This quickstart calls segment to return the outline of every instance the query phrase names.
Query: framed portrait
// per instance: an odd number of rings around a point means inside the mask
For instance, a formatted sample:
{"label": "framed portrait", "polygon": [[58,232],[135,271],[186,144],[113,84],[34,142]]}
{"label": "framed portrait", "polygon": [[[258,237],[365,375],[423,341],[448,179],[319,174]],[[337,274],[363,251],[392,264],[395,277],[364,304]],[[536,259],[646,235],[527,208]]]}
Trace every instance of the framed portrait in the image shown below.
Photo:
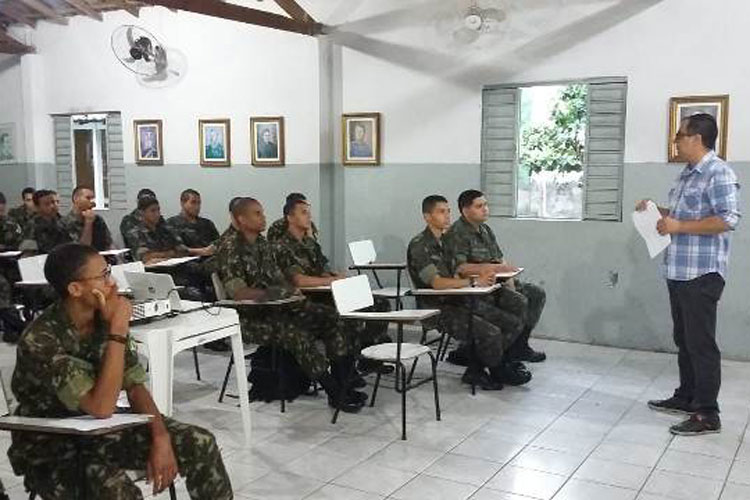
{"label": "framed portrait", "polygon": [[0,124],[0,164],[10,164],[15,163],[18,161],[16,149],[15,132],[15,123],[7,123],[5,124]]}
{"label": "framed portrait", "polygon": [[163,148],[162,120],[134,120],[135,163],[138,165],[164,165]]}
{"label": "framed portrait", "polygon": [[199,121],[200,165],[204,166],[231,166],[231,160],[230,119],[206,119]]}
{"label": "framed portrait", "polygon": [[380,165],[380,113],[358,113],[342,115],[343,165]]}
{"label": "framed portrait", "polygon": [[682,162],[686,160],[679,156],[674,140],[682,121],[695,114],[704,113],[712,115],[717,120],[718,130],[716,154],[726,160],[728,129],[729,95],[716,95],[714,96],[699,96],[675,97],[670,99],[668,162]]}
{"label": "framed portrait", "polygon": [[251,144],[251,161],[254,166],[283,166],[285,162],[284,121],[283,117],[251,117],[250,122]]}

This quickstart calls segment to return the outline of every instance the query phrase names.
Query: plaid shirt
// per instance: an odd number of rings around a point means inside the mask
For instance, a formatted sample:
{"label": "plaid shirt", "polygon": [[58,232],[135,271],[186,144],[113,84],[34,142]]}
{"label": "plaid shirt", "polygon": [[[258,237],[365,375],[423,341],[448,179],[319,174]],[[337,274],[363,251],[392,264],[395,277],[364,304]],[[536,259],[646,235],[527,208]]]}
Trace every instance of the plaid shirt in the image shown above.
{"label": "plaid shirt", "polygon": [[663,270],[665,277],[670,280],[687,281],[715,271],[726,278],[729,257],[730,235],[739,222],[741,216],[738,195],[739,185],[736,175],[732,169],[712,151],[705,155],[701,161],[693,167],[689,165],[684,168],[669,195],[669,206],[670,216],[678,220],[698,220],[714,216],[721,217],[730,230],[714,235],[672,234],[672,244],[665,251]]}

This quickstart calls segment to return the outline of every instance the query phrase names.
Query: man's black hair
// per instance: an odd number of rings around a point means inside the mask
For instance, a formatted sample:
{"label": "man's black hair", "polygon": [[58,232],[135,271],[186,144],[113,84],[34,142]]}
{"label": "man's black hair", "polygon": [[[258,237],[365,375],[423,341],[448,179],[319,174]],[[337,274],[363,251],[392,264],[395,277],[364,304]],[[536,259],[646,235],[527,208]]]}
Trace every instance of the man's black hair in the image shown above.
{"label": "man's black hair", "polygon": [[156,198],[156,195],[154,191],[148,188],[143,188],[138,191],[137,196],[137,200],[140,200],[139,201],[144,198],[150,197],[151,198]]}
{"label": "man's black hair", "polygon": [[476,199],[481,197],[485,195],[480,191],[473,189],[463,191],[458,198],[458,205],[459,211],[462,211],[463,209],[472,205],[475,199]]}
{"label": "man's black hair", "polygon": [[22,194],[22,198],[25,198],[26,193],[27,194],[31,194],[33,195],[35,191],[35,189],[31,187],[27,187],[23,189],[21,193]]}
{"label": "man's black hair", "polygon": [[92,247],[78,243],[65,243],[54,248],[48,255],[45,263],[44,270],[45,276],[47,280],[60,297],[64,298],[68,296],[68,290],[67,288],[70,283],[79,279],[81,270],[86,264],[91,257],[98,255],[97,250]]}
{"label": "man's black hair", "polygon": [[138,210],[143,211],[154,205],[159,205],[159,201],[154,197],[147,197],[139,199],[138,204]]}
{"label": "man's black hair", "polygon": [[689,135],[700,135],[704,147],[710,150],[715,150],[718,133],[718,128],[716,120],[712,115],[705,113],[698,113],[683,119],[686,123],[686,130]]}
{"label": "man's black hair", "polygon": [[289,193],[286,197],[286,203],[288,203],[295,200],[307,201],[307,199],[305,195],[301,193],[295,192],[291,192],[293,193]]}
{"label": "man's black hair", "polygon": [[234,205],[244,197],[238,196],[237,197],[233,197],[230,201],[228,206],[228,210],[231,214],[232,213]]}
{"label": "man's black hair", "polygon": [[240,215],[244,214],[248,207],[253,204],[260,204],[260,202],[254,198],[248,197],[242,197],[234,203],[234,205],[232,208],[232,215],[236,220]]}
{"label": "man's black hair", "polygon": [[188,200],[190,196],[193,196],[197,198],[201,198],[201,196],[199,192],[198,191],[191,188],[190,188],[183,190],[180,196],[180,203],[184,203]]}
{"label": "man's black hair", "polygon": [[297,205],[303,204],[306,205],[310,205],[305,199],[301,199],[297,198],[298,199],[288,199],[283,208],[283,214],[285,217],[290,215],[293,212]]}
{"label": "man's black hair", "polygon": [[71,199],[74,200],[80,191],[84,190],[89,190],[93,192],[93,188],[87,185],[79,185],[74,188],[74,189],[71,196]]}
{"label": "man's black hair", "polygon": [[47,196],[49,196],[57,194],[56,191],[44,189],[40,189],[40,190],[35,191],[33,195],[33,201],[35,206],[39,206],[39,203],[41,199]]}
{"label": "man's black hair", "polygon": [[422,204],[422,213],[425,214],[431,213],[432,211],[438,203],[448,203],[447,199],[441,195],[429,195],[423,199]]}

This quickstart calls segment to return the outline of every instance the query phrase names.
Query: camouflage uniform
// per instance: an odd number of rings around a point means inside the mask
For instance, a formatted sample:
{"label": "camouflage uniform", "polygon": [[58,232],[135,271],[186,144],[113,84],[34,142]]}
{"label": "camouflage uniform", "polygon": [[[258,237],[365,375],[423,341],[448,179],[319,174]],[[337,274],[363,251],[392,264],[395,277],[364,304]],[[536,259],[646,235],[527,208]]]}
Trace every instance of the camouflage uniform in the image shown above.
{"label": "camouflage uniform", "polygon": [[[531,332],[538,322],[546,301],[546,295],[542,287],[514,279],[515,291],[503,286],[494,296],[495,305],[503,311],[502,320],[497,324],[505,331],[519,333],[517,345],[526,346]],[[457,268],[464,263],[500,263],[503,259],[503,254],[498,245],[495,235],[489,226],[482,222],[477,230],[462,215],[451,227],[444,236],[445,243]],[[484,316],[491,314],[497,317],[497,311],[488,310],[489,304],[485,301],[478,301],[477,314]]]}
{"label": "camouflage uniform", "polygon": [[[262,307],[254,306],[239,310],[243,337],[244,341],[264,345],[273,343],[290,352],[309,377],[316,380],[327,371],[328,363],[326,357],[317,349],[316,340],[322,340],[325,345],[327,357],[331,359],[348,355],[350,350],[343,333],[337,323],[337,318],[321,305],[306,301],[291,305]],[[290,297],[294,292],[293,286],[286,280],[278,265],[273,247],[261,234],[250,244],[242,233],[236,232],[221,243],[216,254],[218,273],[229,298],[233,298],[236,291],[245,287],[268,290],[269,300]]]}
{"label": "camouflage uniform", "polygon": [[[288,231],[288,222],[285,216],[273,222],[266,232],[268,241],[275,242],[284,236]],[[317,227],[312,223],[311,230],[311,237],[317,242],[319,234]]]}
{"label": "camouflage uniform", "polygon": [[54,248],[61,244],[73,241],[70,235],[64,226],[61,217],[58,215],[52,218],[46,218],[36,214],[27,225],[24,234],[23,240],[19,248],[21,250],[35,252],[42,254],[47,254]]}
{"label": "camouflage uniform", "polygon": [[[103,218],[99,215],[96,215],[93,223],[92,232],[92,246],[99,251],[107,250],[113,246],[113,240],[107,225]],[[67,215],[62,218],[62,224],[68,233],[71,239],[75,241],[79,241],[84,229],[84,221],[82,216],[71,210]]]}
{"label": "camouflage uniform", "polygon": [[136,208],[122,218],[119,229],[123,240],[124,246],[128,248],[134,248],[134,242],[129,241],[129,237],[136,235],[135,229],[141,224],[142,219],[140,211]]}
{"label": "camouflage uniform", "polygon": [[19,206],[12,209],[8,211],[8,216],[16,222],[20,226],[22,231],[25,231],[26,227],[36,213],[27,210],[25,204]]}
{"label": "camouflage uniform", "polygon": [[[145,470],[151,442],[149,426],[142,426],[102,436],[87,438],[79,442],[80,456],[70,436],[23,432],[12,432],[12,443],[8,455],[14,472],[19,475],[45,499],[64,500],[79,498],[80,476],[76,466],[80,458],[84,466],[89,498],[123,500],[142,499],[141,491],[125,474],[125,470]],[[79,408],[80,398],[94,387],[104,353],[108,328],[103,322],[98,322],[95,332],[89,338],[82,338],[70,320],[62,302],[56,302],[34,321],[24,333],[18,345],[16,366],[12,378],[12,390],[19,404],[15,414],[22,416],[52,418],[64,418],[83,414]],[[214,438],[207,430],[165,418],[165,424],[169,433],[181,475],[185,478],[191,499],[232,499],[231,485]],[[147,377],[133,349],[126,350],[122,386],[125,390],[145,382]]]}
{"label": "camouflage uniform", "polygon": [[191,222],[180,213],[166,220],[167,224],[170,229],[181,238],[184,244],[190,248],[202,248],[216,243],[220,236],[213,222],[207,218],[199,217],[195,222]]}
{"label": "camouflage uniform", "polygon": [[140,260],[149,252],[154,251],[161,252],[171,250],[175,250],[178,255],[188,255],[188,249],[177,234],[176,234],[169,228],[164,220],[160,219],[155,228],[151,230],[142,222],[132,227],[129,231],[126,239],[133,255],[135,259]]}
{"label": "camouflage uniform", "polygon": [[[448,278],[454,277],[456,267],[440,238],[436,238],[429,227],[410,241],[407,251],[408,272],[415,288],[432,288],[431,284],[436,276]],[[507,332],[502,330],[498,325],[502,320],[503,312],[492,305],[492,299],[484,299],[478,298],[476,311],[480,308],[478,302],[485,302],[482,315],[474,313],[473,322],[473,335],[476,345],[476,352],[483,366],[493,367],[501,364],[505,352],[515,340],[519,332],[518,330]],[[437,325],[427,323],[428,327],[438,326],[443,327],[454,337],[462,341],[468,341],[468,324],[471,312],[465,298],[443,296],[445,297],[418,297],[418,303],[421,308],[437,308],[442,310]]]}
{"label": "camouflage uniform", "polygon": [[[15,262],[11,261],[0,260],[0,309],[6,308],[11,305],[12,293],[11,283],[18,279],[17,273],[18,273]],[[8,216],[0,216],[0,251],[14,250],[18,248],[22,239],[22,231],[18,224]]]}

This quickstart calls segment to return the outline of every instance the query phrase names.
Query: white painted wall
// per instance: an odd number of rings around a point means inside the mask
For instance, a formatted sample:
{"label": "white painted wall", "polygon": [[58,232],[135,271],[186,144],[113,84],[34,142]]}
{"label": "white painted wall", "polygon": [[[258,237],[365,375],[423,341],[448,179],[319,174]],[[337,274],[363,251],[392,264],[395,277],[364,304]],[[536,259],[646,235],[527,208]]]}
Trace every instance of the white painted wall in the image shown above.
{"label": "white painted wall", "polygon": [[[574,28],[539,35],[509,53],[501,39],[495,47],[487,46],[481,60],[471,49],[446,55],[422,42],[414,31],[380,29],[368,38],[341,36],[342,42],[358,50],[345,50],[344,79],[344,110],[349,111],[380,111],[385,113],[385,163],[478,162],[480,151],[480,89],[482,84],[544,81],[602,76],[628,76],[629,84],[626,162],[666,162],[668,101],[671,96],[702,94],[730,94],[729,159],[750,160],[750,120],[744,110],[750,106],[750,61],[744,52],[750,41],[747,23],[750,18],[750,3],[746,0],[663,0],[617,24],[618,12],[604,8]],[[609,22],[616,25],[564,51],[579,35]],[[536,48],[552,56],[536,64]],[[434,35],[434,27],[427,25],[420,33]],[[639,0],[625,0],[623,4],[644,4]]]}
{"label": "white painted wall", "polygon": [[[124,125],[125,163],[133,163],[132,119],[161,118],[164,122],[165,161],[169,164],[198,164],[198,118],[230,118],[232,127],[232,159],[235,164],[250,164],[249,116],[285,115],[288,164],[316,162],[318,153],[317,127],[318,114],[317,44],[315,39],[182,12],[175,13],[162,8],[143,8],[139,19],[123,12],[106,13],[102,23],[82,16],[72,17],[67,27],[42,22],[31,34],[30,41],[37,49],[38,55],[26,56],[40,61],[36,74],[46,82],[43,103],[35,110],[34,121],[47,122],[47,114],[80,111],[118,110],[122,112]],[[187,76],[175,86],[167,89],[145,88],[138,83],[134,75],[121,66],[110,49],[110,36],[114,29],[123,24],[134,24],[149,30],[166,45],[182,51],[188,60]],[[52,140],[50,136],[41,142],[35,161],[53,162]]]}

